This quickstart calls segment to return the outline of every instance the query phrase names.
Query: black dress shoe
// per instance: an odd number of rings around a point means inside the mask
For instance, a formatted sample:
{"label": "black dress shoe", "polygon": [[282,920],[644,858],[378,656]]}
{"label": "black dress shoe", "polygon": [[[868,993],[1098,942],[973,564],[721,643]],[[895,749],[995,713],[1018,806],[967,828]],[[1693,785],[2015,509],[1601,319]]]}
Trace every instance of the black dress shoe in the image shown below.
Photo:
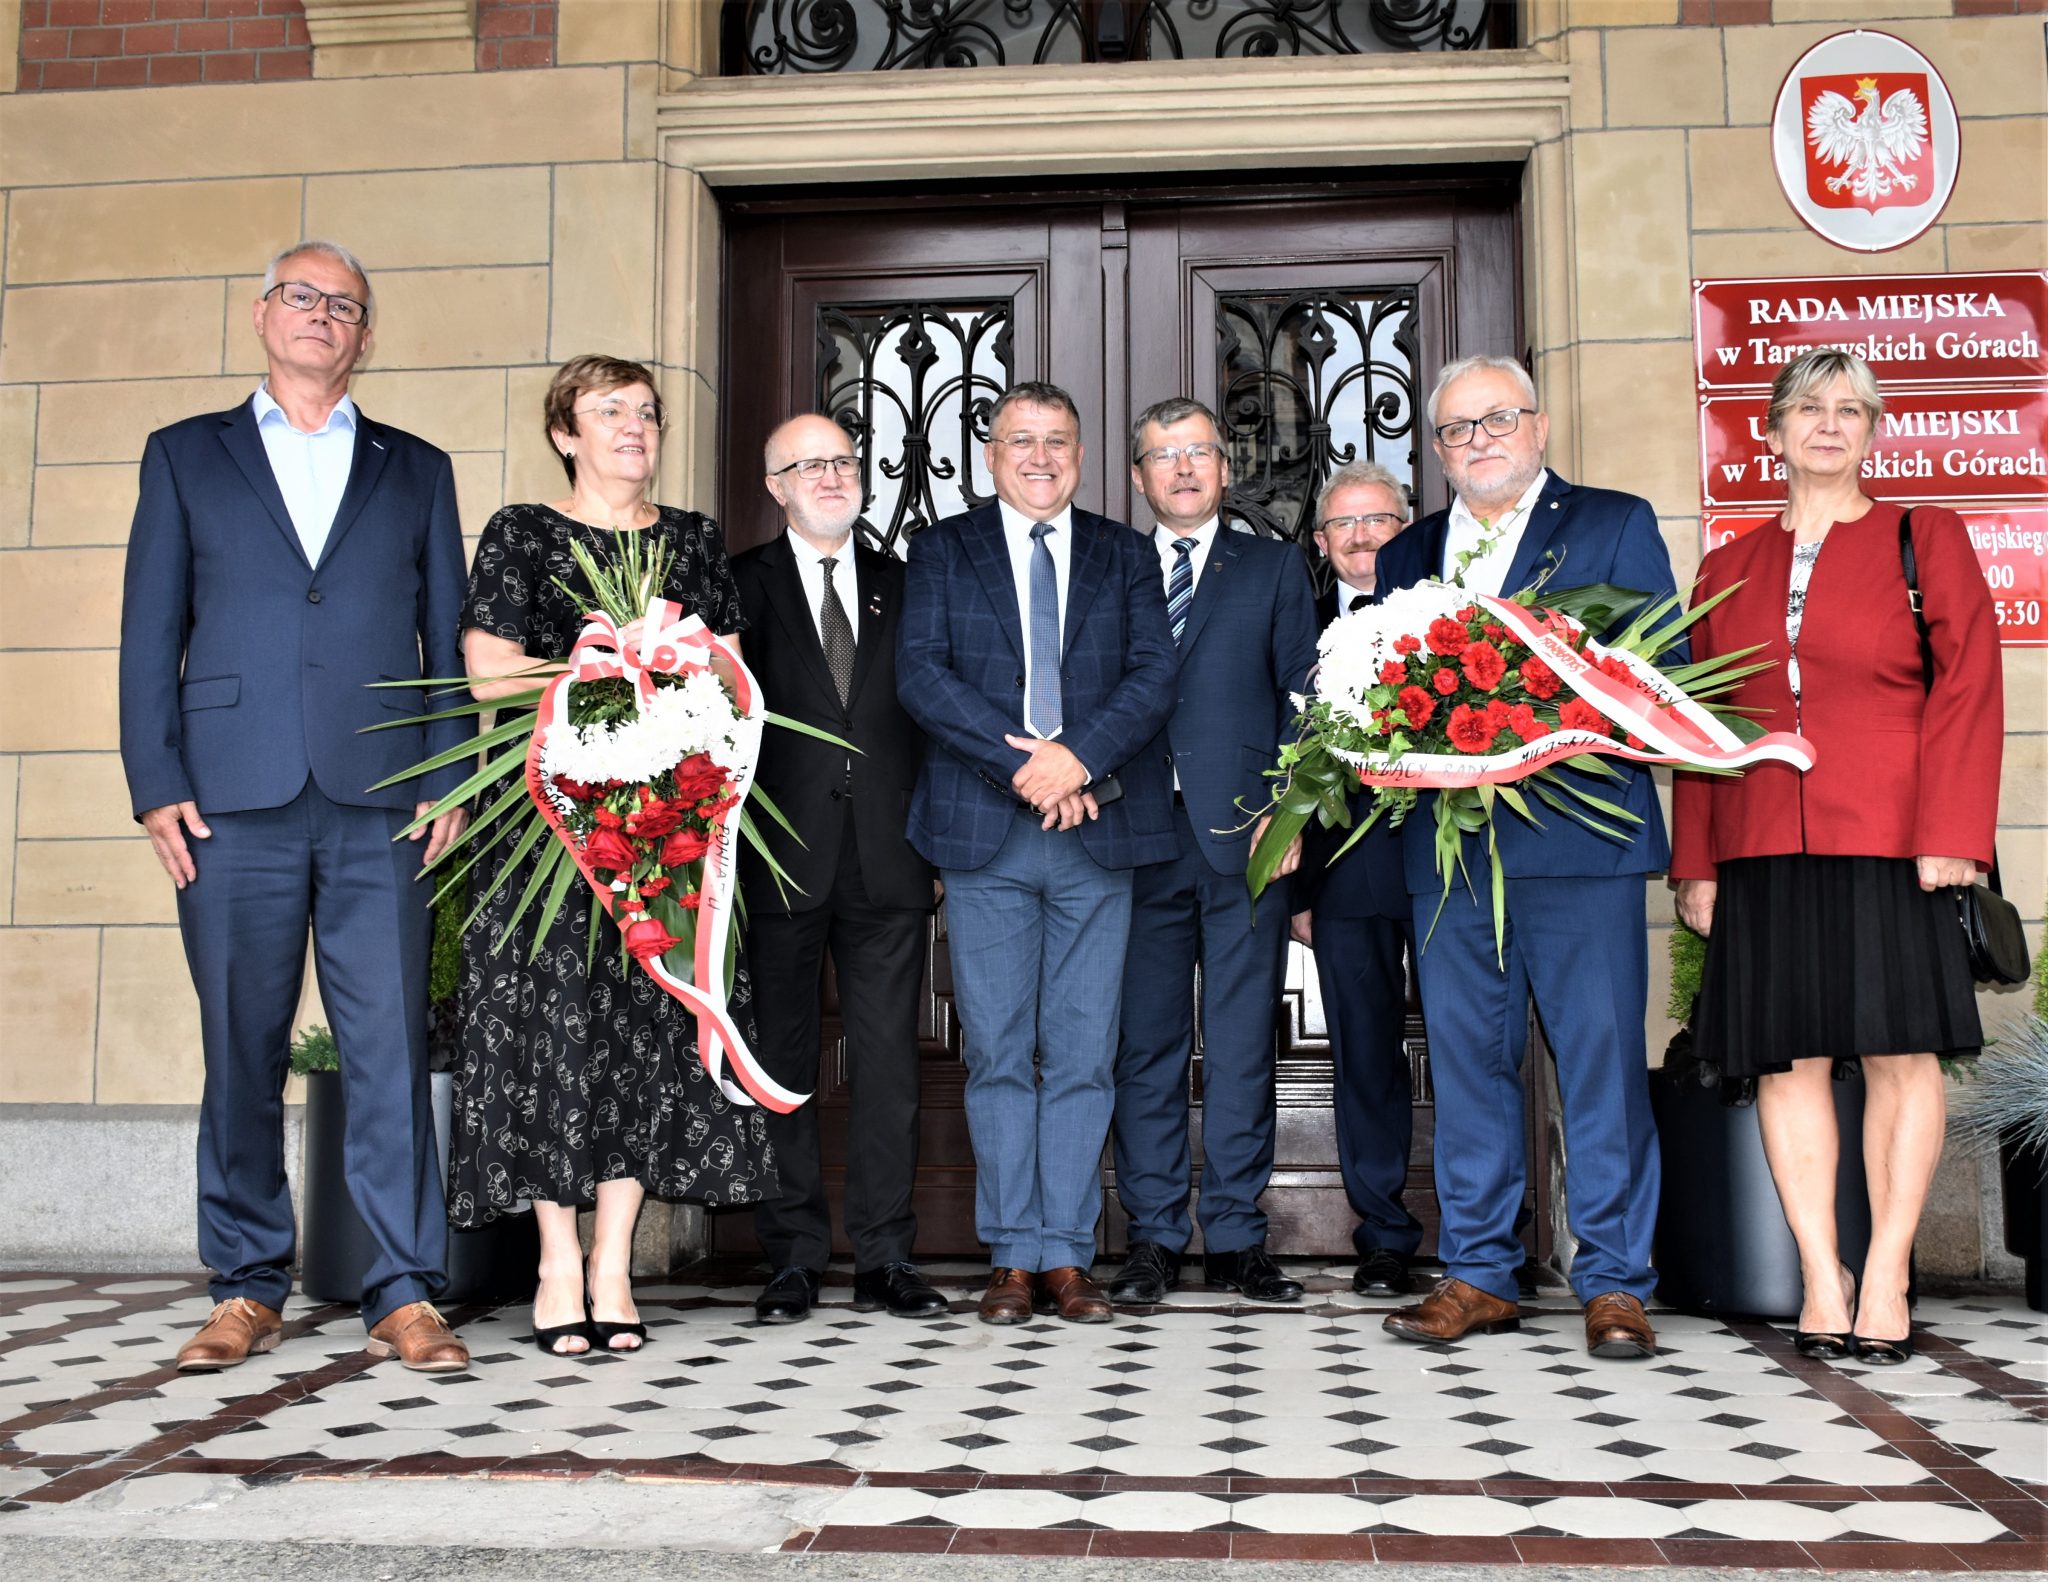
{"label": "black dress shoe", "polygon": [[865,1272],[856,1272],[853,1285],[853,1308],[861,1313],[883,1310],[896,1317],[923,1319],[945,1315],[951,1311],[946,1298],[925,1279],[913,1264],[899,1261]]}
{"label": "black dress shoe", "polygon": [[1130,1244],[1121,1274],[1106,1288],[1110,1302],[1119,1304],[1150,1305],[1163,1302],[1167,1294],[1178,1287],[1182,1254],[1154,1242],[1140,1241]]}
{"label": "black dress shoe", "polygon": [[1204,1254],[1205,1277],[1209,1285],[1237,1291],[1255,1301],[1277,1302],[1298,1300],[1305,1291],[1301,1283],[1285,1276],[1267,1253],[1262,1243],[1236,1252]]}
{"label": "black dress shoe", "polygon": [[816,1299],[822,1278],[821,1272],[792,1265],[778,1271],[756,1299],[754,1304],[757,1321],[769,1324],[795,1323],[807,1318]]}
{"label": "black dress shoe", "polygon": [[1396,1297],[1407,1294],[1410,1289],[1407,1257],[1386,1249],[1375,1249],[1363,1257],[1356,1269],[1352,1282],[1356,1295],[1377,1297]]}

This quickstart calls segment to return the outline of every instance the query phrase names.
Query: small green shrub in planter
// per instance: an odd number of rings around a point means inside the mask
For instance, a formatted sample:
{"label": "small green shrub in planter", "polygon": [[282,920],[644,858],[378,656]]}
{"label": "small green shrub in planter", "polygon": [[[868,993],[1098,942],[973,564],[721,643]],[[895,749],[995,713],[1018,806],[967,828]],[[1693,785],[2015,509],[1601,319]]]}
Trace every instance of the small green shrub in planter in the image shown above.
{"label": "small green shrub in planter", "polygon": [[299,1031],[292,1041],[289,1053],[291,1073],[302,1077],[316,1073],[339,1071],[338,1045],[332,1031],[324,1024],[311,1024]]}

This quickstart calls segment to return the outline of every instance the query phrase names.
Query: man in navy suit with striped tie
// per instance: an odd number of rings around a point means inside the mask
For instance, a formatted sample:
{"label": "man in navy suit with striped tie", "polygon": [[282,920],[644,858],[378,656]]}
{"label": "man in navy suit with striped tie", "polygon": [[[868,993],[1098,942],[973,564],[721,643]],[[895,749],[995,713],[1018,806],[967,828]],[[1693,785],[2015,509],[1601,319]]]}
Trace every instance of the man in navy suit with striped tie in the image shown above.
{"label": "man in navy suit with striped tie", "polygon": [[993,406],[984,457],[998,501],[935,523],[911,539],[897,657],[898,694],[929,740],[907,823],[911,844],[942,871],[951,967],[967,1072],[965,1103],[977,1163],[976,1222],[995,1266],[978,1314],[988,1324],[1025,1323],[1037,1308],[1074,1322],[1107,1322],[1113,1313],[1089,1274],[1101,1201],[1099,1162],[1111,1115],[1118,1009],[1135,866],[1172,855],[1170,783],[1165,766],[1141,754],[1172,707],[1174,660],[1156,554],[1135,532],[1071,504],[1082,474],[1079,410],[1064,389],[1034,381],[1012,387]]}
{"label": "man in navy suit with striped tie", "polygon": [[1156,1303],[1175,1285],[1192,1233],[1189,1075],[1195,1039],[1195,967],[1202,970],[1202,1168],[1197,1209],[1207,1282],[1261,1301],[1297,1301],[1304,1290],[1266,1255],[1266,1218],[1259,1207],[1275,1158],[1275,1022],[1284,973],[1288,911],[1284,879],[1254,909],[1244,879],[1253,840],[1250,813],[1271,799],[1271,770],[1316,653],[1313,593],[1303,558],[1293,544],[1227,529],[1219,513],[1230,470],[1214,415],[1198,401],[1177,397],[1149,407],[1132,426],[1133,479],[1156,523],[1149,541],[1164,588],[1178,660],[1175,710],[1146,753],[1172,774],[1174,851],[1136,870],[1116,1073],[1115,1190],[1131,1224],[1126,1267],[1109,1292],[1117,1302]]}

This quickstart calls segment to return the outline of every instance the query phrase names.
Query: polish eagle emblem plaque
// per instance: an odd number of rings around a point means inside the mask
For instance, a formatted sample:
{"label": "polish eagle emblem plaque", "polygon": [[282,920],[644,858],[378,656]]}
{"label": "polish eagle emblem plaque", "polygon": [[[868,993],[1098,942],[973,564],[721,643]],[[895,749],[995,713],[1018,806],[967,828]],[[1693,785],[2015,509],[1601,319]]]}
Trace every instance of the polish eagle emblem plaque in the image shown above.
{"label": "polish eagle emblem plaque", "polygon": [[1837,246],[1869,253],[1903,247],[1936,221],[1953,187],[1960,154],[1956,110],[1937,69],[1914,48],[1891,35],[1862,30],[1834,35],[1811,48],[1790,70],[1780,91],[1772,125],[1776,170],[1787,199],[1809,227]]}

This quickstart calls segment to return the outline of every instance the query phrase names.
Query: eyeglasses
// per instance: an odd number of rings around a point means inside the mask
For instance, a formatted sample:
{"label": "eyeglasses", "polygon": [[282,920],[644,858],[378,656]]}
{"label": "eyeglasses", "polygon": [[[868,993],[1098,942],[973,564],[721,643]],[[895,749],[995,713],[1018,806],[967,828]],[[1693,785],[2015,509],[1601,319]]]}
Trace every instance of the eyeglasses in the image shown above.
{"label": "eyeglasses", "polygon": [[1478,420],[1458,420],[1438,426],[1433,431],[1439,443],[1449,448],[1461,447],[1472,442],[1476,428],[1483,426],[1488,434],[1495,437],[1503,437],[1516,431],[1521,415],[1534,413],[1536,409],[1518,408],[1506,408],[1489,413]]}
{"label": "eyeglasses", "polygon": [[1072,436],[1060,434],[1042,436],[1014,434],[992,439],[991,443],[1008,449],[1012,455],[1021,458],[1042,445],[1047,453],[1055,457],[1064,456],[1077,443]]}
{"label": "eyeglasses", "polygon": [[860,461],[857,455],[848,454],[827,458],[807,458],[796,461],[774,471],[770,476],[781,476],[793,471],[803,481],[816,481],[829,470],[839,479],[850,479],[859,471]]}
{"label": "eyeglasses", "polygon": [[619,401],[603,401],[592,407],[571,409],[578,414],[592,416],[604,428],[615,430],[621,428],[631,419],[636,419],[646,427],[659,431],[663,426],[663,417],[651,403],[633,407]]}
{"label": "eyeglasses", "polygon": [[310,312],[324,303],[327,314],[334,322],[352,326],[365,323],[369,311],[364,304],[345,295],[322,292],[301,282],[285,282],[273,287],[264,293],[265,298],[275,294],[288,307],[301,312]]}
{"label": "eyeglasses", "polygon": [[1405,524],[1401,516],[1389,513],[1372,513],[1367,515],[1334,517],[1318,523],[1318,531],[1328,534],[1356,527],[1376,536],[1383,534],[1390,537]]}
{"label": "eyeglasses", "polygon": [[1178,466],[1183,457],[1192,465],[1206,465],[1218,463],[1224,455],[1223,446],[1208,442],[1198,442],[1185,446],[1158,446],[1141,453],[1137,460],[1159,470],[1171,470]]}

